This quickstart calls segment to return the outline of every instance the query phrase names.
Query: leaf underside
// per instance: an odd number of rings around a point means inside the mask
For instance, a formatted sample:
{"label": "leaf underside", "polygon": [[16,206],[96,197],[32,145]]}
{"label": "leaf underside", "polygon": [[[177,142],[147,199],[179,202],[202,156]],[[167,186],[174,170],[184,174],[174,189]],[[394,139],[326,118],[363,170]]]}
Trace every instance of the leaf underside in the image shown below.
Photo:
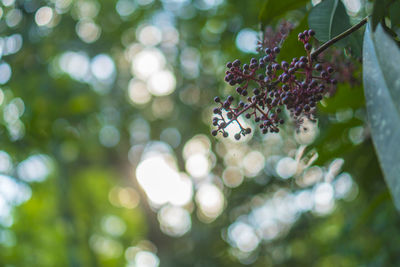
{"label": "leaf underside", "polygon": [[363,79],[368,117],[374,146],[387,184],[393,198],[396,207],[400,212],[400,63],[400,50],[396,44],[384,31],[380,23],[373,34],[370,22],[364,35],[363,54]]}

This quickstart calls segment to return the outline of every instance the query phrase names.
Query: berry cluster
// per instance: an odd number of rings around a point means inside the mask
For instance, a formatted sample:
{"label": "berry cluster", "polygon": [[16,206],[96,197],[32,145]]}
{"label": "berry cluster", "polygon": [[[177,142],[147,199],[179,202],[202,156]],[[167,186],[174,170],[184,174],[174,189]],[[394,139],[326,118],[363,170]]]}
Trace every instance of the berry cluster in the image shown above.
{"label": "berry cluster", "polygon": [[285,61],[278,63],[276,59],[280,51],[280,47],[266,48],[263,55],[258,59],[252,58],[249,64],[241,64],[240,59],[226,64],[227,69],[225,80],[231,86],[237,86],[236,91],[239,96],[237,100],[231,95],[223,100],[216,96],[214,100],[219,106],[214,109],[213,125],[217,127],[211,134],[215,137],[220,131],[225,138],[229,135],[225,130],[228,125],[235,121],[239,126],[240,130],[234,137],[238,141],[242,136],[250,133],[252,129],[243,127],[237,119],[243,114],[247,119],[254,118],[263,134],[279,132],[279,126],[285,122],[281,114],[285,106],[298,125],[302,124],[304,116],[313,121],[317,102],[321,100],[329,88],[338,82],[330,76],[334,71],[332,67],[318,63],[314,63],[311,54],[312,46],[310,42],[315,33],[313,30],[306,30],[298,35],[298,39],[304,44],[306,55],[299,58],[293,58],[290,63]]}

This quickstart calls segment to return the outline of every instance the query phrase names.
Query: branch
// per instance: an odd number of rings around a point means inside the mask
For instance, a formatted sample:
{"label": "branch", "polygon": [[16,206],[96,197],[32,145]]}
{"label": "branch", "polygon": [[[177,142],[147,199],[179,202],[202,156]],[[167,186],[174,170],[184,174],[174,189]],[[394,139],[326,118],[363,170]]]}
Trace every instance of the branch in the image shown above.
{"label": "branch", "polygon": [[329,47],[338,41],[346,37],[360,28],[365,24],[367,23],[368,19],[368,17],[365,17],[365,18],[355,25],[344,32],[338,35],[325,43],[313,52],[311,54],[311,58],[314,59],[321,53]]}

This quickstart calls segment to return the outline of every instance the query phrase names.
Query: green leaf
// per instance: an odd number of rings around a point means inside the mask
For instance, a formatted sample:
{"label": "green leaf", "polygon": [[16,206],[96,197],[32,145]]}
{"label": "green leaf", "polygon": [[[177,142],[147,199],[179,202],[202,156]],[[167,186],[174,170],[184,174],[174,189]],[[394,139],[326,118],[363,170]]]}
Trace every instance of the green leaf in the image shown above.
{"label": "green leaf", "polygon": [[400,81],[399,77],[400,71],[400,50],[396,44],[389,35],[384,32],[382,26],[378,25],[375,33],[371,32],[372,25],[369,23],[364,36],[363,59],[364,64],[363,73],[363,79],[367,110],[371,131],[373,141],[384,176],[393,197],[396,208],[400,211],[400,138]]}
{"label": "green leaf", "polygon": [[314,30],[316,33],[315,37],[321,42],[325,42],[329,40],[351,27],[349,19],[344,6],[342,2],[338,0],[326,0],[321,2],[317,5],[312,8],[309,15],[308,22],[310,28]]}
{"label": "green leaf", "polygon": [[376,27],[380,21],[384,18],[385,14],[385,0],[375,0],[372,13],[372,17],[371,21],[372,25],[372,28],[375,32]]}
{"label": "green leaf", "polygon": [[308,16],[306,15],[299,23],[296,28],[293,29],[288,36],[284,42],[281,48],[281,52],[279,54],[279,60],[285,60],[289,62],[295,57],[298,57],[306,54],[305,51],[303,43],[298,40],[298,32],[302,32],[308,28],[307,22],[308,20]]}
{"label": "green leaf", "polygon": [[389,9],[389,16],[391,20],[391,23],[392,27],[395,26],[400,26],[400,1],[397,1],[391,5]]}
{"label": "green leaf", "polygon": [[307,0],[287,0],[283,1],[275,0],[267,0],[263,6],[260,13],[259,14],[259,20],[262,24],[263,27],[268,24],[269,24],[273,21],[282,17],[289,11],[301,8],[311,1]]}

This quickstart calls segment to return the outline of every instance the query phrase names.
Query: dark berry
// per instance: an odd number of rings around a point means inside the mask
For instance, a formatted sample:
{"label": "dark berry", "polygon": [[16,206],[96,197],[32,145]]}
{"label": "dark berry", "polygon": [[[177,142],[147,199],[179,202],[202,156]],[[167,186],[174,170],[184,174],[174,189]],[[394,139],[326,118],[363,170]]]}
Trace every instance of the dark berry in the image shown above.
{"label": "dark berry", "polygon": [[240,62],[241,64],[240,60],[236,59],[237,60],[233,61],[233,66],[237,67],[240,66]]}
{"label": "dark berry", "polygon": [[285,83],[289,80],[289,75],[285,74],[283,74],[282,77],[282,82]]}
{"label": "dark berry", "polygon": [[301,56],[299,60],[299,61],[307,63],[308,61],[308,60],[305,56]]}
{"label": "dark berry", "polygon": [[279,64],[275,64],[271,67],[275,70],[279,70],[281,68]]}
{"label": "dark berry", "polygon": [[226,110],[227,109],[230,107],[230,103],[227,101],[226,100],[223,104],[223,106]]}
{"label": "dark berry", "polygon": [[234,137],[236,140],[240,140],[241,136],[240,133],[238,133],[234,135]]}

